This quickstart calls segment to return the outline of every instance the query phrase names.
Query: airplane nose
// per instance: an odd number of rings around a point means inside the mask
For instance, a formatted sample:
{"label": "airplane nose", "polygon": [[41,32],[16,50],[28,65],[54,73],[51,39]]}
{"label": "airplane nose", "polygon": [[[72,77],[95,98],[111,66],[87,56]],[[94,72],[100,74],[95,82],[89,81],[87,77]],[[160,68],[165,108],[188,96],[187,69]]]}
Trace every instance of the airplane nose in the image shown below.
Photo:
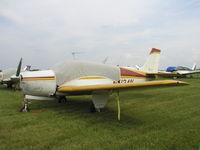
{"label": "airplane nose", "polygon": [[25,95],[45,96],[49,96],[54,94],[56,91],[56,80],[55,73],[51,70],[45,70],[41,71],[36,71],[30,72],[32,71],[28,71],[21,73],[20,79],[21,78],[20,82],[20,86],[22,90]]}

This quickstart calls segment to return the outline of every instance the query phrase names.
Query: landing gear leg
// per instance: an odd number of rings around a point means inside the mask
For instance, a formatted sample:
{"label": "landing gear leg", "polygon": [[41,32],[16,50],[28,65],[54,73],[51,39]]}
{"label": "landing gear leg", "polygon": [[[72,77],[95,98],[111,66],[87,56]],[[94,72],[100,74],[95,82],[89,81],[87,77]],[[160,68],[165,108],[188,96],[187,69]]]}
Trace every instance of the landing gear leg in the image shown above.
{"label": "landing gear leg", "polygon": [[22,112],[29,112],[30,110],[29,105],[28,107],[28,103],[29,103],[27,99],[24,98],[24,101],[22,106],[19,111]]}
{"label": "landing gear leg", "polygon": [[7,86],[7,88],[12,88],[12,84],[8,83]]}

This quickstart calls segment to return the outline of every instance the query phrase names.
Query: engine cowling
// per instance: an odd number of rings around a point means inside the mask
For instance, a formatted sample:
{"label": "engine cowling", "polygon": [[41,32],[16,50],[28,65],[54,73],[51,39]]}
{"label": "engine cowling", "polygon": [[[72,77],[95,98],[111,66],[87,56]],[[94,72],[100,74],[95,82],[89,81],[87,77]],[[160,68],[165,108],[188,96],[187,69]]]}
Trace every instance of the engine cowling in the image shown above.
{"label": "engine cowling", "polygon": [[56,90],[56,78],[55,73],[51,70],[45,70],[43,71],[29,71],[21,73],[21,78],[20,87],[21,87],[24,94],[26,95],[43,96],[51,96],[55,94]]}

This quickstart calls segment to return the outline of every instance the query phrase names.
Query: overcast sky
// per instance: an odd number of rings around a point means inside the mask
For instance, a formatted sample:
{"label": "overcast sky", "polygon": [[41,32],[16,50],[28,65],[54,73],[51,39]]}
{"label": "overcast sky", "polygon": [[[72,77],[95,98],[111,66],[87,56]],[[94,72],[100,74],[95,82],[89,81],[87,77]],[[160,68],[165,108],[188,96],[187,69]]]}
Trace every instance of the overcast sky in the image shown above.
{"label": "overcast sky", "polygon": [[4,69],[16,66],[20,58],[23,57],[24,65],[29,64],[36,68],[44,69],[49,68],[57,62],[65,60],[69,60],[73,59],[72,54],[73,51],[82,53],[76,55],[76,59],[89,61],[102,62],[108,56],[108,64],[114,64],[134,66],[137,65],[141,66],[144,62],[151,48],[154,47],[162,50],[161,55],[160,68],[162,69],[171,65],[177,65],[192,66],[195,61],[200,68],[200,0],[0,0],[0,69]]}

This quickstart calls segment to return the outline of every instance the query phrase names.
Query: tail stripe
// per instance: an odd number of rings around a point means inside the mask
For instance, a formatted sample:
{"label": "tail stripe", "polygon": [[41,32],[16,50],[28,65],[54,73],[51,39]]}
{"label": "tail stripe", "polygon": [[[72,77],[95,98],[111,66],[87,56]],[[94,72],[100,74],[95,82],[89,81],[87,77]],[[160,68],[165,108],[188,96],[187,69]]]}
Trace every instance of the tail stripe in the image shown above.
{"label": "tail stripe", "polygon": [[149,53],[152,54],[156,54],[154,53],[159,54],[160,54],[160,50],[155,48],[152,48],[151,52]]}

